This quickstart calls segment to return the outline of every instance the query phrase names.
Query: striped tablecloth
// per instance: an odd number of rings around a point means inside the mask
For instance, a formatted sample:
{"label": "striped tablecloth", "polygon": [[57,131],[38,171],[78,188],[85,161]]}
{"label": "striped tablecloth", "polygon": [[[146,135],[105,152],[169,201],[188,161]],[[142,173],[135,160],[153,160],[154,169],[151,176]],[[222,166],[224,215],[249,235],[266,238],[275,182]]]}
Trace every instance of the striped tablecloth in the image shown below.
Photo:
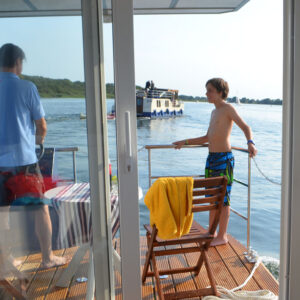
{"label": "striped tablecloth", "polygon": [[[57,212],[59,217],[59,237],[58,243],[60,248],[67,248],[86,243],[91,240],[91,225],[92,227],[90,208],[90,188],[89,183],[77,183],[64,186],[51,200],[53,206]],[[119,225],[119,206],[118,197],[116,192],[111,192],[111,216],[112,232],[115,233],[117,228]]]}

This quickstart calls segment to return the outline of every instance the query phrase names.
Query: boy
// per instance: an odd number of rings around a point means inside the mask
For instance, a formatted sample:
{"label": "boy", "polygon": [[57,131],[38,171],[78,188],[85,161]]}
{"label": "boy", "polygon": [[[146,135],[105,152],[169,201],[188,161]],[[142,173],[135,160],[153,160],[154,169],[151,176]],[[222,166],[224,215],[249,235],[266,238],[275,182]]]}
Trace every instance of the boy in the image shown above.
{"label": "boy", "polygon": [[[228,181],[227,189],[224,201],[224,205],[221,213],[218,233],[210,245],[214,246],[228,243],[227,234],[227,230],[230,212],[230,195],[233,178],[234,158],[231,151],[230,136],[234,121],[239,126],[244,133],[247,140],[248,149],[250,157],[256,156],[257,150],[252,139],[252,134],[251,129],[238,114],[235,109],[231,104],[225,103],[229,92],[229,87],[227,82],[220,78],[214,78],[207,81],[206,86],[206,95],[209,103],[213,103],[216,107],[212,112],[208,130],[205,136],[173,142],[173,144],[176,145],[175,149],[179,149],[184,145],[200,145],[208,142],[209,154],[207,158],[205,170],[205,177],[212,177],[219,176],[222,174],[226,174]],[[210,213],[210,224],[213,217],[213,213]]]}

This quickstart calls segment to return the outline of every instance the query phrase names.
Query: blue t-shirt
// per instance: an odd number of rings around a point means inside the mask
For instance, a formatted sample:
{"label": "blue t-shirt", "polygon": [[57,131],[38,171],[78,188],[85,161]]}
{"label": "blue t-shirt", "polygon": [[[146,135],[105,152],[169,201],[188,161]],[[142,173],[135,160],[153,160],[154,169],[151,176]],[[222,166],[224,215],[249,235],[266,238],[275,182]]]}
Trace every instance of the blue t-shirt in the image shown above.
{"label": "blue t-shirt", "polygon": [[35,151],[35,125],[34,121],[43,118],[45,115],[36,86],[31,81],[22,80],[16,75],[14,73],[6,72],[0,72],[0,167],[11,167],[22,166],[35,163],[37,159]]}

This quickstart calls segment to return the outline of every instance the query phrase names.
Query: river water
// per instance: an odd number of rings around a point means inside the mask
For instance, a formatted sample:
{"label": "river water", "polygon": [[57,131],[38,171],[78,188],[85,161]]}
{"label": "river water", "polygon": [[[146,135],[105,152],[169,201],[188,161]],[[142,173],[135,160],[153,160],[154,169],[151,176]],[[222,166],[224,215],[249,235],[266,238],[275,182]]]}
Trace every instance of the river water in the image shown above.
{"label": "river water", "polygon": [[[170,144],[176,140],[200,136],[206,133],[213,105],[206,103],[185,103],[185,111],[183,117],[153,120],[143,119],[137,121],[139,185],[145,194],[148,188],[148,153],[142,146],[156,144]],[[252,161],[251,184],[251,245],[260,255],[271,257],[275,259],[279,259],[280,231],[280,186],[269,182],[261,175]],[[85,114],[85,99],[42,99],[48,125],[48,132],[45,145],[51,147],[59,147],[78,146],[79,150],[77,154],[77,175],[79,181],[89,181],[88,168],[86,119],[80,119],[80,113]],[[282,106],[243,104],[234,106],[244,120],[252,127],[253,137],[259,152],[255,159],[259,167],[265,174],[274,181],[280,183],[281,179]],[[203,174],[207,151],[204,147],[199,149],[163,150],[153,150],[152,155],[152,175],[188,175]],[[247,211],[247,188],[235,182],[232,189],[231,205],[234,209],[246,215]],[[247,223],[236,215],[231,214],[229,226],[229,233],[246,245]],[[247,183],[248,167],[248,159],[245,153],[234,151],[235,159],[235,167],[234,178]],[[70,178],[72,167],[71,155],[59,153],[56,157],[55,164],[55,170],[58,176]],[[113,174],[117,174],[116,147],[116,129],[114,120],[108,120],[109,155],[113,168]],[[246,148],[246,140],[241,130],[234,124],[231,141],[233,146]],[[140,218],[141,230],[143,224],[148,222],[148,211],[141,198],[140,205]],[[114,101],[109,99],[107,105],[108,112]]]}

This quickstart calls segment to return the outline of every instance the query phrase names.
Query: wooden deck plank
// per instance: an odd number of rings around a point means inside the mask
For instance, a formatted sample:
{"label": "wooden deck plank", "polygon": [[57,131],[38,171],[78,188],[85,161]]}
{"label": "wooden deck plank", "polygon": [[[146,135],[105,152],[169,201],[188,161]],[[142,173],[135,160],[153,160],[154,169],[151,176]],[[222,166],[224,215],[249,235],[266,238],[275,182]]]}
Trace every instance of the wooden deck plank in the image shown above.
{"label": "wooden deck plank", "polygon": [[[67,294],[69,289],[69,287],[65,288],[56,286],[56,283],[59,278],[61,274],[67,267],[67,265],[58,268],[48,289],[46,293],[45,300],[58,300],[56,299],[62,300],[66,299]],[[67,248],[64,252],[63,256],[69,258],[70,260],[75,253],[77,249],[77,247],[73,247],[71,248]]]}
{"label": "wooden deck plank", "polygon": [[233,289],[236,285],[236,280],[228,270],[226,267],[226,265],[223,260],[222,257],[215,247],[210,247],[208,253],[209,258],[211,263],[211,268],[214,275],[215,273],[215,278],[218,286],[219,285],[225,287],[228,289]]}
{"label": "wooden deck plank", "polygon": [[[206,268],[204,264],[203,265],[198,275],[199,276],[195,276],[194,279],[196,286],[198,289],[205,288],[210,285],[209,280],[207,276]],[[190,267],[193,266],[195,266],[198,260],[199,256],[199,254],[193,253],[186,253],[185,255],[187,262]],[[188,244],[185,246],[194,246],[197,244]]]}
{"label": "wooden deck plank", "polygon": [[[8,293],[6,289],[4,287],[0,286],[0,299],[6,300],[7,299],[12,299],[12,298]],[[11,275],[11,276],[6,277],[5,279],[9,281],[13,286],[20,290],[19,284],[18,283],[18,279],[14,276]],[[18,260],[19,264],[16,268],[20,271],[23,263],[25,262],[28,256],[27,254],[26,256],[18,257],[17,262]]]}
{"label": "wooden deck plank", "polygon": [[[260,289],[266,289],[271,291],[276,295],[278,295],[279,291],[279,284],[278,282],[264,265],[261,263],[254,273],[253,277]],[[229,240],[231,245],[235,252],[241,259],[245,266],[250,272],[253,268],[253,264],[248,263],[244,257],[244,253],[246,249],[242,244],[235,239],[233,237],[229,236]]]}
{"label": "wooden deck plank", "polygon": [[[86,299],[86,294],[87,282],[83,283],[76,282],[77,277],[87,276],[89,262],[87,253],[81,262],[78,270],[72,279],[68,288],[56,288],[55,283],[66,266],[58,268],[55,272],[54,268],[42,271],[36,270],[40,266],[41,258],[41,254],[32,254],[27,257],[23,257],[23,264],[19,265],[19,270],[25,273],[28,277],[30,281],[28,288],[28,299],[62,300],[69,299]],[[217,284],[229,289],[231,289],[244,282],[253,268],[253,264],[246,263],[243,253],[246,248],[233,238],[229,236],[229,244],[215,247],[210,247],[208,254],[211,264],[212,271],[215,277]],[[209,286],[209,283],[204,266],[199,275],[195,277],[191,276],[191,273],[185,273],[173,275],[161,280],[164,293],[188,290],[196,287],[201,288]],[[264,266],[261,264],[254,274],[253,278],[244,289],[249,290],[267,289],[272,291],[273,293],[278,294],[278,283]],[[180,266],[191,266],[195,264],[199,256],[195,252],[177,256],[173,255],[168,259],[161,257],[157,257],[157,263],[159,268],[176,268]],[[142,285],[142,300],[148,300],[157,299],[154,295],[154,290],[152,278],[147,278],[145,285]],[[121,274],[115,270],[115,282],[116,300],[122,300],[122,295]],[[143,265],[147,248],[145,236],[140,238],[141,256],[141,272],[143,269]],[[65,250],[63,255],[72,257],[78,247],[73,247]],[[13,300],[7,293],[2,293],[0,299],[7,300]],[[18,288],[18,283],[16,278],[11,278],[12,282]],[[117,238],[117,250],[119,251],[119,241]]]}
{"label": "wooden deck plank", "polygon": [[[29,287],[27,291],[27,297],[30,299],[35,299],[40,300],[44,299],[45,294],[46,294],[56,272],[57,268],[57,267],[47,269],[43,270],[39,270],[37,269],[34,279]],[[62,256],[64,252],[64,250],[56,250],[55,252],[54,250],[54,255],[58,256]]]}
{"label": "wooden deck plank", "polygon": [[[39,268],[41,260],[41,254],[39,253],[34,253],[36,254],[31,254],[27,256],[26,260],[23,263],[19,268],[20,272],[24,273],[24,274],[27,278],[29,282],[27,286],[27,290],[29,289],[31,284],[32,284],[37,268]],[[20,290],[19,282],[17,278],[13,278],[11,284],[15,287]],[[5,291],[4,296],[3,294],[3,299],[7,300],[10,299],[14,299]]]}
{"label": "wooden deck plank", "polygon": [[[237,283],[235,287],[239,286],[239,285],[243,284],[248,277],[250,273],[248,269],[245,266],[240,259],[233,250],[230,245],[230,243],[227,243],[229,244],[217,246],[215,247],[218,252],[222,258],[223,261],[227,268],[234,278],[236,282]],[[243,289],[246,290],[251,290],[251,291],[260,289],[259,288],[259,287],[252,277]]]}
{"label": "wooden deck plank", "polygon": [[69,291],[67,295],[67,299],[84,299],[86,298],[87,286],[87,281],[85,282],[76,282],[77,278],[84,277],[88,278],[89,258],[89,251],[87,251],[87,252],[80,263],[79,267],[78,268],[71,281]]}
{"label": "wooden deck plank", "polygon": [[[163,292],[164,293],[172,293],[176,291],[174,283],[173,276],[172,277],[171,275],[166,278],[163,278],[160,280]],[[158,270],[167,269],[167,270],[170,269],[170,264],[168,258],[162,257],[156,257],[157,266]],[[157,296],[158,294],[158,293],[155,282],[155,279],[153,279],[154,284],[155,284],[155,290]],[[156,250],[161,250],[165,247],[156,247]],[[152,279],[148,278],[146,279],[148,280],[152,280]]]}
{"label": "wooden deck plank", "polygon": [[[171,275],[173,276],[173,280],[176,292],[179,292],[193,290],[197,289],[197,287],[191,273],[190,272],[186,272],[186,273],[175,274]],[[183,254],[179,254],[181,255],[173,255],[169,256],[169,264],[171,269],[174,268],[179,268],[188,267],[189,265],[185,255]],[[199,297],[195,297],[193,298],[189,298],[192,299],[199,299]],[[170,245],[169,249],[176,248],[173,246],[172,248]]]}

